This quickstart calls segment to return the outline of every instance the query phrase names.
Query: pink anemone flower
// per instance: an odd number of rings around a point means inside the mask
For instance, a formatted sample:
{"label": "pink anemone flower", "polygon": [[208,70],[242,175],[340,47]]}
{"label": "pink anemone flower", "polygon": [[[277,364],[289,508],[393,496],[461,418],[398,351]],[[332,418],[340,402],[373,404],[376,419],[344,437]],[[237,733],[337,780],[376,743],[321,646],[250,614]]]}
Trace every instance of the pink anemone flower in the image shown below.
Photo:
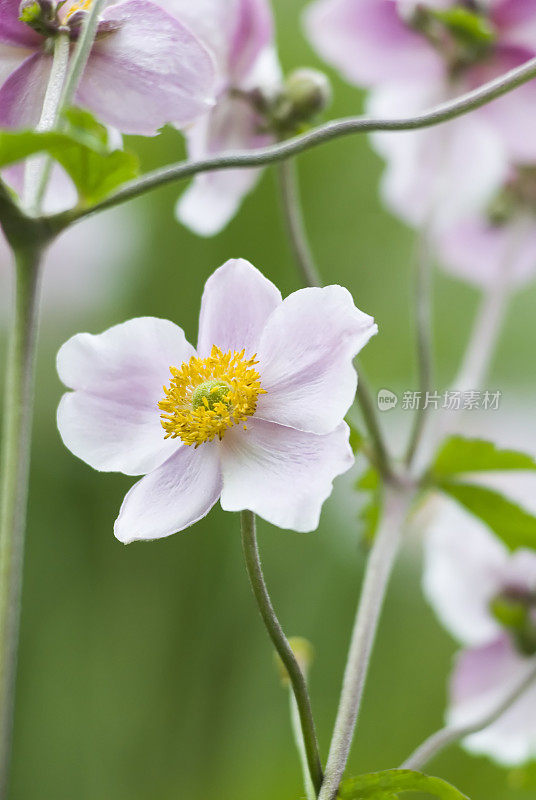
{"label": "pink anemone flower", "polygon": [[[396,84],[399,94],[420,87],[448,97],[475,88],[536,56],[536,0],[441,0],[417,2],[413,0],[314,0],[305,13],[305,25],[309,38],[321,56],[338,69],[350,82],[371,88]],[[504,141],[512,158],[524,160],[536,157],[536,117],[532,112],[536,99],[536,82],[532,81],[475,112],[489,121]],[[409,106],[408,113],[415,111]]]}
{"label": "pink anemone flower", "polygon": [[[275,50],[272,13],[267,0],[205,0],[201,3],[193,3],[189,0],[159,0],[164,8],[184,20],[214,55],[218,77],[216,105],[186,131],[189,156],[196,160],[232,151],[257,149],[274,141],[275,135],[268,132],[254,100],[270,98],[278,89],[281,83],[281,71]],[[212,236],[225,227],[235,214],[243,198],[255,185],[262,171],[255,169],[235,169],[198,175],[177,203],[177,218],[198,235]]]}
{"label": "pink anemone flower", "polygon": [[58,408],[58,425],[63,441],[72,452],[98,470],[145,476],[126,495],[114,529],[120,542],[157,539],[186,528],[205,516],[219,499],[224,511],[250,510],[277,526],[306,532],[317,528],[322,504],[330,494],[334,478],[348,470],[354,463],[344,416],[354,398],[357,380],[353,359],[377,329],[372,318],[356,308],[348,291],[340,286],[302,289],[282,300],[279,290],[246,260],[231,260],[215,271],[206,283],[201,306],[197,352],[187,341],[182,330],[171,322],[153,318],[133,319],[97,335],[77,334],[60,349],[57,362],[60,378],[72,391],[64,395]]}
{"label": "pink anemone flower", "polygon": [[[182,126],[195,120],[213,104],[215,73],[212,57],[203,44],[177,19],[149,0],[126,0],[105,7],[99,22],[96,39],[76,96],[76,102],[92,111],[103,122],[129,134],[154,135],[162,125],[172,122]],[[91,0],[69,0],[65,3],[48,0],[26,0],[20,8],[19,0],[0,0],[0,127],[11,128],[34,127],[39,118],[52,63],[50,43],[59,30],[68,32],[73,43],[79,35],[81,22]]]}
{"label": "pink anemone flower", "polygon": [[[444,506],[426,539],[424,582],[425,593],[442,623],[465,646],[456,658],[449,689],[448,723],[458,727],[476,723],[496,709],[534,668],[536,648],[536,551],[520,549],[512,553],[481,523],[451,503]],[[536,756],[536,684],[526,690],[498,719],[482,731],[466,737],[463,744],[470,752],[487,755],[502,764],[511,766],[523,763]]]}

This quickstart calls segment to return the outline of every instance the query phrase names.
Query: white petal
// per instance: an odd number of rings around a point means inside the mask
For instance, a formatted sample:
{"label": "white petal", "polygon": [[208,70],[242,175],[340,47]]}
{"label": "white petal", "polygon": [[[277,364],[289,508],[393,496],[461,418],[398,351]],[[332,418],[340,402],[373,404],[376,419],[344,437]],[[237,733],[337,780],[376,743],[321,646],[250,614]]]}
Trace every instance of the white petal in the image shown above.
{"label": "white petal", "polygon": [[[448,713],[448,724],[463,726],[477,722],[499,706],[534,668],[534,660],[523,656],[515,651],[507,636],[503,635],[487,646],[462,652],[457,659],[450,687],[450,707]],[[465,748],[473,753],[487,755],[506,766],[520,765],[536,756],[536,684],[534,684],[494,723],[483,730],[466,738],[463,743]]]}
{"label": "white petal", "polygon": [[309,288],[298,291],[286,298],[270,317],[262,334],[258,350],[259,368],[262,386],[266,393],[260,396],[256,416],[280,424],[320,434],[328,433],[339,425],[354,399],[357,383],[357,375],[352,362],[354,357],[377,331],[373,318],[357,309],[349,292],[341,286],[330,286],[323,288]]}
{"label": "white petal", "polygon": [[141,474],[151,470],[171,455],[178,443],[164,440],[158,404],[163,395],[163,387],[170,379],[169,367],[187,361],[195,352],[185,338],[182,330],[169,321],[147,317],[134,319],[111,328],[100,335],[77,334],[61,347],[57,359],[58,373],[64,384],[76,391],[63,397],[58,412],[58,425],[63,441],[73,453],[96,469],[107,471],[119,471],[129,474]]}
{"label": "white petal", "polygon": [[270,314],[281,302],[281,295],[278,289],[254,267],[244,259],[231,259],[215,271],[206,282],[202,300],[199,324],[198,352],[201,357],[208,355],[213,345],[217,345],[223,352],[230,350],[246,350],[246,356],[251,356],[256,353],[261,332]]}
{"label": "white petal", "polygon": [[247,430],[237,427],[228,431],[223,439],[222,456],[223,484],[221,503],[223,509],[229,511],[250,510],[278,527],[304,532],[315,530],[318,526],[322,504],[331,493],[334,478],[348,470],[355,460],[348,442],[350,430],[344,422],[332,433],[322,436],[311,434],[252,418],[248,421]]}
{"label": "white petal", "polygon": [[443,625],[455,636],[465,644],[478,646],[493,640],[500,632],[500,627],[489,610],[489,604],[508,584],[508,553],[500,541],[481,523],[453,503],[442,501],[440,509],[425,540],[424,591]]}
{"label": "white petal", "polygon": [[206,515],[217,501],[221,491],[221,476],[218,444],[209,443],[196,448],[183,445],[168,461],[136,483],[126,495],[114,528],[115,535],[123,544],[134,541],[159,539],[189,527]]}

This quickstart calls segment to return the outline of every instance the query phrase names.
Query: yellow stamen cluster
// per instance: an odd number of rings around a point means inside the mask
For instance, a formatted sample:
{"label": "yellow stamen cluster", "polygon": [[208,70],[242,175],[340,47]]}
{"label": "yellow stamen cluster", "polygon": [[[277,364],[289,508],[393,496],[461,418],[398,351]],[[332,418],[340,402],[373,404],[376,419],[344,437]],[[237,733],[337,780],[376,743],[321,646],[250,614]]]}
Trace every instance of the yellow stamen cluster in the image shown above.
{"label": "yellow stamen cluster", "polygon": [[65,22],[71,18],[74,14],[80,11],[89,11],[91,7],[93,0],[78,0],[72,3],[72,4],[68,9],[65,15]]}
{"label": "yellow stamen cluster", "polygon": [[259,394],[265,393],[261,386],[259,373],[254,369],[255,356],[246,360],[244,350],[224,353],[214,345],[209,357],[202,359],[193,357],[179,367],[170,366],[171,378],[169,387],[164,386],[165,397],[158,404],[161,411],[161,422],[166,438],[179,438],[187,445],[197,446],[216,437],[221,441],[226,430],[242,422],[245,428],[247,419],[255,413]]}

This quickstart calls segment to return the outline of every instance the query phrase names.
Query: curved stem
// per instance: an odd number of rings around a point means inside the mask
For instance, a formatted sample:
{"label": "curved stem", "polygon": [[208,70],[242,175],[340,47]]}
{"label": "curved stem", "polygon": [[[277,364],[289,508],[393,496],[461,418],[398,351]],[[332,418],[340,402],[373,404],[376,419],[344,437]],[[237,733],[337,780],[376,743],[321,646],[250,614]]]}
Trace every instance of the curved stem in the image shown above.
{"label": "curved stem", "polygon": [[532,669],[513,689],[496,708],[473,723],[465,726],[448,726],[436,732],[427,739],[406,759],[401,768],[418,770],[448,746],[470,735],[485,729],[496,721],[522,696],[524,692],[532,686],[536,680],[536,661]]}
{"label": "curved stem", "polygon": [[310,286],[321,286],[321,280],[308,240],[300,202],[295,163],[291,158],[279,164],[277,171],[281,200],[288,236],[296,262],[302,275],[304,284]]}
{"label": "curved stem", "polygon": [[417,341],[417,347],[420,399],[418,406],[405,460],[408,466],[412,465],[422,435],[425,427],[427,416],[426,398],[432,387],[433,373],[433,343],[432,320],[432,247],[427,227],[420,232],[415,262],[415,302]]}
{"label": "curved stem", "polygon": [[335,800],[351,747],[378,623],[388,583],[400,545],[404,525],[413,498],[409,492],[401,492],[387,484],[385,490],[383,518],[377,531],[368,561],[356,618],[352,635],[339,705],[323,784],[318,800]]}
{"label": "curved stem", "polygon": [[299,711],[295,696],[290,687],[289,692],[290,715],[292,731],[301,765],[303,777],[304,788],[307,800],[316,800],[317,795],[310,776],[308,764]]}
{"label": "curved stem", "polygon": [[322,770],[316,733],[306,681],[303,673],[286,638],[272,605],[264,579],[257,543],[256,534],[255,516],[250,510],[241,511],[241,527],[243,548],[248,575],[257,604],[269,636],[288,673],[298,708],[309,771],[317,793],[322,783]]}
{"label": "curved stem", "polygon": [[[44,98],[41,116],[36,128],[37,131],[50,131],[56,126],[59,117],[61,106],[61,99],[69,61],[70,39],[67,33],[59,33],[54,40],[54,55],[50,74]],[[24,192],[24,204],[30,213],[37,213],[39,209],[40,199],[44,192],[49,170],[47,158],[38,157],[29,159],[26,164]]]}
{"label": "curved stem", "polygon": [[160,186],[190,177],[203,172],[234,168],[257,167],[277,162],[335,139],[348,135],[377,131],[394,131],[413,130],[433,126],[463,115],[488,103],[536,77],[536,57],[477,89],[415,116],[395,119],[374,119],[363,117],[354,117],[332,121],[305,134],[268,147],[252,151],[239,151],[192,162],[182,162],[149,172],[140,178],[127,183],[103,201],[88,209],[75,209],[57,216],[58,225],[66,226],[76,220],[139,196]]}
{"label": "curved stem", "polygon": [[5,393],[1,463],[0,568],[0,800],[6,798],[10,758],[22,580],[24,539],[30,456],[32,411],[34,390],[34,365],[37,330],[39,266],[41,255],[38,248],[16,251],[16,303],[9,344]]}

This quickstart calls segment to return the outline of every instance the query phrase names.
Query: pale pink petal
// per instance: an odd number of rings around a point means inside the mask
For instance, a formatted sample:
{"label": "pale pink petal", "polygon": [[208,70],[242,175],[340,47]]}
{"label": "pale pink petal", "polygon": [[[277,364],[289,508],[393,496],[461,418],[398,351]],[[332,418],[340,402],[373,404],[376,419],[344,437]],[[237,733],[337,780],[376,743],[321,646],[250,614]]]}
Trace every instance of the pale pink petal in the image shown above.
{"label": "pale pink petal", "polygon": [[434,84],[445,76],[445,66],[440,57],[426,39],[404,23],[394,0],[316,0],[307,7],[304,19],[306,31],[314,47],[327,62],[340,70],[349,81],[360,86],[373,86],[394,80]]}
{"label": "pale pink petal", "polygon": [[135,319],[113,327],[99,335],[78,334],[65,343],[58,353],[57,362],[58,373],[64,384],[75,391],[64,396],[58,412],[58,425],[63,441],[73,453],[96,469],[104,471],[119,471],[128,474],[142,474],[153,469],[169,456],[177,446],[177,440],[165,440],[157,402],[163,397],[163,387],[170,379],[169,366],[178,366],[194,354],[181,329],[168,321],[149,317]]}
{"label": "pale pink petal", "polygon": [[20,46],[0,43],[0,88],[7,79],[23,62],[27,58],[34,53],[31,49]]}
{"label": "pale pink petal", "polygon": [[239,0],[237,17],[229,54],[229,74],[231,85],[241,85],[254,65],[262,50],[269,45],[273,37],[273,22],[271,9],[267,0]]}
{"label": "pale pink petal", "polygon": [[20,0],[0,0],[0,44],[17,45],[28,48],[36,48],[42,45],[44,40],[42,36],[38,34],[29,26],[19,20],[20,9]]}
{"label": "pale pink petal", "polygon": [[281,302],[281,295],[278,289],[254,267],[244,259],[231,259],[215,271],[206,282],[202,300],[199,324],[198,352],[201,357],[208,356],[214,344],[224,352],[246,350],[246,356],[252,356],[256,353],[261,333],[270,314]]}
{"label": "pale pink petal", "polygon": [[[463,726],[477,722],[500,705],[507,697],[534,668],[534,661],[517,653],[507,635],[503,635],[487,646],[462,652],[457,660],[451,682],[448,724]],[[482,731],[471,735],[464,740],[464,747],[472,753],[487,755],[507,767],[521,764],[536,756],[536,684],[534,684],[494,723]]]}
{"label": "pale pink petal", "polygon": [[219,455],[219,443],[203,444],[198,448],[183,445],[169,460],[134,485],[126,495],[114,527],[115,536],[124,544],[139,540],[150,540],[162,538],[191,526],[207,514],[217,501],[220,495],[222,482]]}
{"label": "pale pink petal", "polygon": [[531,216],[517,217],[506,224],[493,224],[483,216],[471,217],[443,230],[437,238],[436,247],[440,263],[449,273],[483,288],[488,288],[501,284],[505,286],[522,286],[536,277],[536,220]]}
{"label": "pale pink petal", "polygon": [[323,288],[306,288],[291,294],[270,316],[261,337],[257,352],[262,385],[267,393],[260,396],[257,412],[258,417],[284,425],[319,434],[329,433],[339,425],[354,399],[357,385],[357,376],[352,360],[377,331],[373,318],[357,309],[349,292],[341,286],[330,286]]}
{"label": "pale pink petal", "polygon": [[[244,197],[256,184],[261,171],[254,169],[238,169],[234,170],[224,170],[198,175],[180,198],[177,205],[177,216],[182,223],[199,235],[212,236],[222,230],[234,216]],[[271,142],[273,137],[259,133],[259,119],[251,106],[243,100],[228,96],[219,101],[214,110],[187,131],[189,158],[199,159],[234,150],[255,149]]]}
{"label": "pale pink petal", "polygon": [[485,526],[453,503],[442,500],[425,541],[425,550],[423,584],[426,596],[444,626],[465,645],[478,646],[493,640],[500,632],[501,628],[491,614],[490,603],[508,584],[509,557],[505,547]]}
{"label": "pale pink petal", "polygon": [[250,510],[276,526],[302,532],[315,530],[318,526],[322,504],[331,493],[334,478],[352,467],[354,459],[349,443],[349,430],[345,422],[330,434],[319,436],[270,423],[253,417],[248,421],[246,432],[238,426],[226,432],[222,445],[223,488],[221,498],[222,509],[229,511]]}
{"label": "pale pink petal", "polygon": [[495,0],[491,15],[493,23],[501,32],[501,41],[532,48],[536,48],[536,0]]}
{"label": "pale pink petal", "polygon": [[175,123],[181,126],[192,121],[207,111],[212,104],[215,85],[215,74],[213,60],[203,44],[177,20],[149,0],[127,0],[104,9],[103,20],[119,27],[98,39],[94,46],[78,92],[78,101],[94,111],[100,119],[125,133],[151,135],[166,123]]}
{"label": "pale pink petal", "polygon": [[[496,100],[482,107],[478,114],[491,123],[501,136],[511,157],[519,162],[536,160],[536,117],[533,112],[536,102],[536,81],[532,80],[526,83]],[[485,83],[524,63],[536,55],[536,40],[534,49],[504,46],[497,47],[493,58],[473,67],[466,77],[469,88]]]}
{"label": "pale pink petal", "polygon": [[40,117],[52,62],[51,57],[41,53],[36,53],[26,59],[7,79],[0,88],[0,127],[9,128],[28,128],[35,127]]}
{"label": "pale pink petal", "polygon": [[[509,162],[501,138],[488,121],[477,115],[468,115],[435,128],[420,131],[373,135],[372,141],[383,157],[387,159],[387,166],[382,179],[381,192],[386,205],[409,224],[416,226],[425,225],[437,229],[447,226],[482,208],[501,187],[508,174]],[[405,114],[417,113],[438,103],[442,95],[408,88],[399,84],[373,91],[367,110],[374,116],[397,117],[402,105],[406,104]]]}

